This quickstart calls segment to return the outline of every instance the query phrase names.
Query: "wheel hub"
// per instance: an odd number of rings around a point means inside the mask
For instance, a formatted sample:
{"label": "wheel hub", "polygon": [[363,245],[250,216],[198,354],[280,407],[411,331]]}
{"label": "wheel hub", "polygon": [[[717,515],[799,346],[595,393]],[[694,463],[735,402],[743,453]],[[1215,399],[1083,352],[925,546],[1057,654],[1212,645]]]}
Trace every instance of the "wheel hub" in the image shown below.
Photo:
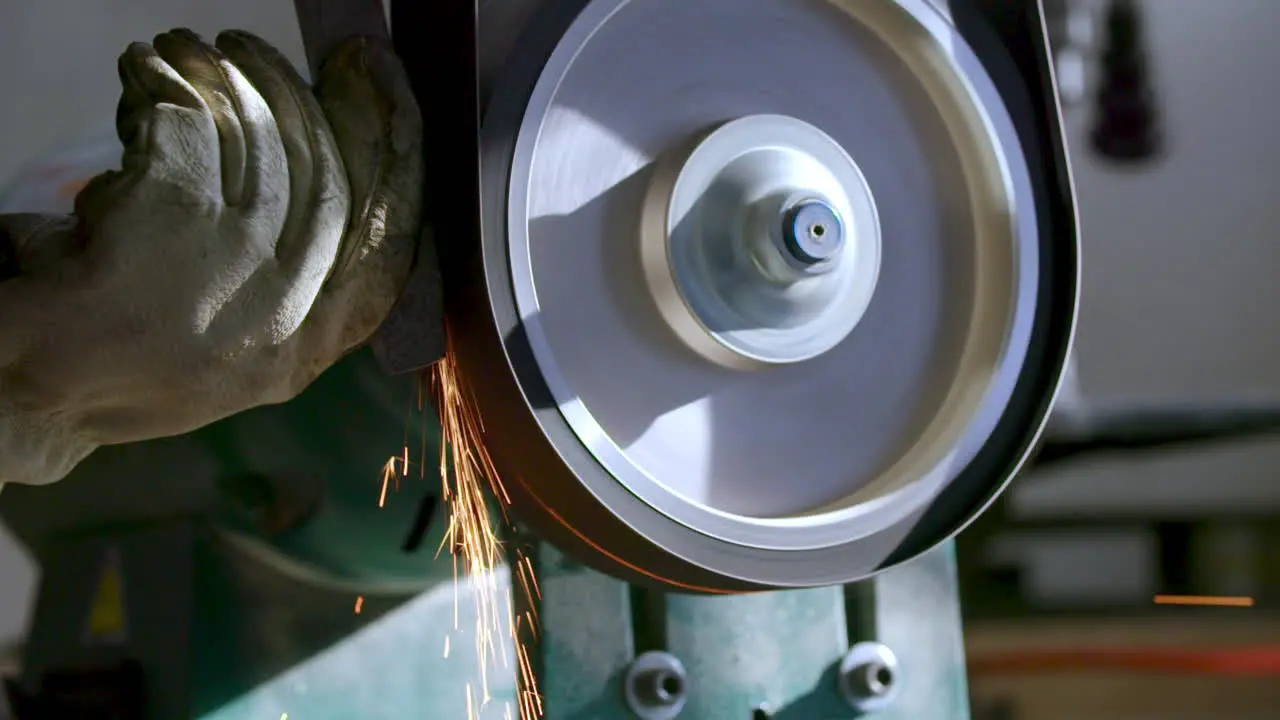
{"label": "wheel hub", "polygon": [[694,352],[728,368],[749,369],[809,360],[837,346],[853,330],[870,303],[880,265],[880,228],[870,190],[854,162],[834,140],[813,126],[787,116],[759,115],[727,122],[696,144],[691,152],[658,162],[641,217],[640,242],[645,275],[656,306],[675,334]]}

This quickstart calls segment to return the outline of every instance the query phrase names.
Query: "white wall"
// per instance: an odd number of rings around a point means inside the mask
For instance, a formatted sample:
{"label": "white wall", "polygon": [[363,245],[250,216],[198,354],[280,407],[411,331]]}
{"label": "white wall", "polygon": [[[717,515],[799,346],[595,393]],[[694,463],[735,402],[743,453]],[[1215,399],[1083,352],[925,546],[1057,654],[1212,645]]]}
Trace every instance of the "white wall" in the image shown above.
{"label": "white wall", "polygon": [[[1146,0],[1148,28],[1170,153],[1160,164],[1137,174],[1117,171],[1097,161],[1084,145],[1091,108],[1083,104],[1068,112],[1082,222],[1085,270],[1078,357],[1081,386],[1089,400],[1111,402],[1267,394],[1280,400],[1280,148],[1280,45],[1273,35],[1280,26],[1280,3],[1273,0]],[[1109,509],[1161,506],[1174,510],[1204,507],[1280,509],[1280,442],[1261,442],[1242,447],[1074,469],[1021,483],[1015,497],[1022,513],[1103,512]]]}
{"label": "white wall", "polygon": [[0,179],[9,178],[21,162],[113,117],[119,90],[115,60],[130,42],[150,39],[157,33],[176,27],[188,27],[210,38],[222,29],[239,28],[260,34],[301,65],[305,59],[291,0],[0,0],[0,98],[4,98],[0,121]]}

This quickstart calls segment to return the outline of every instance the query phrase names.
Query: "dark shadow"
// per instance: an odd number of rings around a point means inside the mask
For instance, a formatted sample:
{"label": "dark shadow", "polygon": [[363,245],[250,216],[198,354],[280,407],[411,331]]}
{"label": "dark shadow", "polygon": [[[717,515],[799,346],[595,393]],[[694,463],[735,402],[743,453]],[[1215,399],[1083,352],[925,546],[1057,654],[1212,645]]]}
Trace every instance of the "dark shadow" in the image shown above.
{"label": "dark shadow", "polygon": [[601,688],[595,699],[571,715],[564,720],[599,720],[624,716],[619,713],[631,714],[624,709],[622,689],[626,670],[615,673],[610,677],[605,687]]}
{"label": "dark shadow", "polygon": [[[332,648],[402,606],[409,597],[368,597],[363,600],[360,614],[354,614],[352,593],[328,591],[293,581],[265,567],[229,557],[227,549],[212,545],[199,546],[196,558],[195,609],[192,614],[191,693],[192,718],[204,716],[242,697],[298,665]],[[354,649],[343,649],[352,664],[375,662]]]}
{"label": "dark shadow", "polygon": [[[324,488],[323,502],[305,527],[266,539],[279,550],[348,581],[374,583],[435,576],[433,556],[438,529],[430,527],[435,510],[427,505],[438,491],[439,432],[427,397],[420,411],[417,377],[389,377],[383,374],[371,352],[364,349],[328,371],[301,396],[286,405],[255,409],[198,433],[202,452],[216,457],[220,473],[243,469],[287,479],[297,475]],[[407,553],[402,549],[419,534],[416,544],[431,547],[431,553]],[[394,456],[396,471],[383,489],[383,466]],[[409,460],[408,473],[402,467],[406,453]]]}
{"label": "dark shadow", "polygon": [[3,223],[0,223],[0,283],[20,276],[22,270],[18,261],[17,241]]}
{"label": "dark shadow", "polygon": [[412,526],[402,546],[403,551],[407,553],[413,553],[421,550],[428,531],[436,518],[439,507],[439,497],[433,494],[424,496],[420,502],[419,507]]}
{"label": "dark shadow", "polygon": [[838,667],[834,665],[828,668],[810,691],[798,699],[774,712],[769,716],[769,720],[815,720],[819,718],[849,718],[855,716],[848,703],[834,689],[838,687]]}
{"label": "dark shadow", "polygon": [[136,661],[126,660],[121,662],[88,666],[46,673],[31,690],[16,682],[5,680],[5,690],[13,717],[19,720],[63,720],[133,718],[145,718],[146,702],[146,684],[142,667]]}
{"label": "dark shadow", "polygon": [[[569,215],[533,220],[532,234],[546,243],[530,251],[539,276],[538,297],[544,312],[529,317],[507,337],[507,349],[516,367],[537,367],[528,333],[548,338],[563,377],[573,378],[572,392],[559,400],[583,399],[595,419],[624,450],[637,441],[662,415],[707,398],[714,423],[722,417],[729,428],[749,417],[810,417],[815,414],[844,415],[839,408],[858,407],[863,411],[836,424],[808,424],[805,450],[857,458],[851,476],[872,478],[904,449],[893,441],[934,412],[948,379],[944,369],[955,364],[959,338],[946,328],[964,328],[970,290],[942,267],[963,267],[972,261],[942,247],[920,248],[904,243],[885,243],[880,288],[860,324],[839,351],[796,365],[744,372],[717,367],[683,346],[661,317],[643,277],[636,236],[611,237],[607,228],[634,228],[650,171],[633,175]],[[798,446],[787,443],[776,426],[760,422],[712,441],[711,470],[719,484],[707,491],[721,509],[751,514],[794,512],[812,509],[812,500],[788,508],[777,481],[791,482]],[[885,217],[885,237],[927,231],[929,222],[941,226],[946,218],[918,213]],[[574,266],[558,265],[548,259],[566,251],[547,246],[577,242],[582,253],[595,255],[595,262]],[[537,409],[558,404],[549,387],[525,374],[528,397]],[[653,372],[638,378],[614,363],[619,357],[633,359]],[[837,499],[849,486],[831,487],[825,501]],[[587,247],[582,237],[601,237],[602,248]],[[771,448],[749,457],[740,452],[741,447]],[[582,327],[596,330],[591,342],[583,342]],[[840,382],[818,382],[815,378],[838,378]]]}

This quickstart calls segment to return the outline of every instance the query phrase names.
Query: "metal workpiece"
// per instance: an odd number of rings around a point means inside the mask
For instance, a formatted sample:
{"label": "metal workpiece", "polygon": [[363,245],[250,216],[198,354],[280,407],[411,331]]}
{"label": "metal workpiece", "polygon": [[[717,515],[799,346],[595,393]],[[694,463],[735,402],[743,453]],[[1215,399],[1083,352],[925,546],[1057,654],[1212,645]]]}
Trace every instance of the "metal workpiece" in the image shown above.
{"label": "metal workpiece", "polygon": [[852,708],[862,713],[873,713],[887,708],[897,695],[900,671],[897,658],[889,647],[875,642],[861,642],[854,645],[841,661],[839,673],[839,690]]}
{"label": "metal workpiece", "polygon": [[687,677],[683,664],[674,655],[659,651],[649,651],[638,656],[631,664],[623,680],[624,695],[628,706],[638,720],[673,720],[680,715],[685,706],[687,698]]}
{"label": "metal workpiece", "polygon": [[[481,136],[484,233],[479,251],[447,272],[474,280],[450,307],[460,369],[478,379],[475,397],[518,514],[542,535],[594,567],[646,584],[697,592],[813,587],[857,580],[925,550],[957,531],[969,517],[917,523],[950,487],[964,497],[947,507],[979,508],[1004,485],[1031,447],[1046,418],[1074,323],[1075,271],[1074,226],[1051,223],[1040,200],[1059,162],[1023,135],[1026,90],[999,44],[978,44],[926,0],[818,1],[547,0],[531,11],[519,39],[480,61],[494,72]],[[1009,70],[996,83],[988,68]]]}
{"label": "metal workpiece", "polygon": [[[437,154],[440,145],[425,143],[427,177],[424,186],[424,210],[413,268],[402,292],[370,343],[383,369],[392,374],[406,374],[424,369],[445,355],[443,280],[436,245],[436,237],[479,237],[479,220],[476,205],[476,128],[478,124],[477,77],[475,58],[475,13],[456,3],[444,8],[431,7],[429,19],[415,3],[392,2],[390,19],[383,0],[293,0],[311,78],[318,78],[321,65],[340,42],[357,36],[394,44],[423,112],[424,137],[450,135],[450,152],[458,152],[460,142],[471,148],[472,163],[441,163]],[[432,113],[430,100],[442,94],[452,97],[453,112]],[[389,19],[400,31],[391,36],[388,26]],[[461,96],[470,98],[470,112]]]}

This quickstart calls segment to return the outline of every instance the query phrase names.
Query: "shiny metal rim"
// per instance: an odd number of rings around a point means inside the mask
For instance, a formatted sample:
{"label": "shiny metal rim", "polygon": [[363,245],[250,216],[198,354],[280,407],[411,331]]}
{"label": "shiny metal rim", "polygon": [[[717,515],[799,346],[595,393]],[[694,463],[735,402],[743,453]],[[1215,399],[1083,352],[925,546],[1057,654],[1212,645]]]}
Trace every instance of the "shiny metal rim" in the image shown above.
{"label": "shiny metal rim", "polygon": [[[950,473],[941,473],[933,486],[919,484],[879,499],[871,509],[865,503],[852,514],[861,525],[855,532],[836,532],[814,544],[812,532],[807,540],[796,543],[797,529],[808,521],[748,521],[753,530],[777,531],[776,544],[750,537],[735,551],[712,534],[688,531],[688,526],[703,527],[695,521],[673,526],[669,517],[636,506],[636,496],[617,485],[583,448],[567,442],[564,406],[552,409],[535,402],[533,408],[542,431],[593,497],[633,530],[695,566],[706,568],[714,575],[768,585],[808,585],[852,579],[870,573],[892,552],[894,544],[907,530],[894,522],[915,516]],[[860,19],[888,24],[908,22],[928,30],[932,49],[946,48],[945,55],[922,53],[912,59],[922,64],[934,63],[933,77],[955,81],[965,79],[964,95],[978,100],[986,115],[975,113],[999,139],[996,148],[1008,154],[998,182],[1014,186],[1018,200],[1017,226],[1021,236],[1030,240],[1017,260],[1030,277],[1036,269],[1035,226],[1026,171],[1012,127],[994,89],[971,52],[932,9],[916,2],[878,3],[876,12],[860,7]],[[499,156],[511,150],[512,121],[518,108],[527,121],[538,104],[540,93],[516,81],[501,85],[485,127],[489,148],[486,179],[506,176],[509,160]],[[537,317],[524,317],[523,328],[503,316],[506,303],[501,297],[502,259],[488,240],[485,259],[495,320],[528,337],[537,356]],[[574,43],[591,37],[599,24],[628,2],[596,2],[583,9],[560,41],[560,56],[577,56]],[[512,370],[526,377],[524,394],[529,401],[535,383],[527,375],[530,358],[515,358],[511,332],[504,332]],[[821,551],[775,554],[748,550],[746,545],[795,547],[822,547]],[[539,85],[546,91],[548,77],[557,77],[557,53],[552,53]],[[1009,336],[1029,332],[1030,317],[1016,315]],[[493,218],[499,196],[489,183],[486,204]],[[516,147],[513,180],[520,177],[520,148]],[[988,422],[992,425],[1004,408],[997,403]],[[952,455],[953,468],[963,466],[966,456]],[[512,183],[513,204],[519,210],[518,188]],[[894,12],[899,8],[911,12],[911,17]],[[1034,282],[1023,287],[1033,296]],[[954,62],[960,76],[948,72]],[[519,288],[519,272],[510,273]],[[519,254],[512,254],[513,263],[519,265]],[[899,505],[895,514],[886,506]],[[561,18],[569,14],[561,7]]]}

